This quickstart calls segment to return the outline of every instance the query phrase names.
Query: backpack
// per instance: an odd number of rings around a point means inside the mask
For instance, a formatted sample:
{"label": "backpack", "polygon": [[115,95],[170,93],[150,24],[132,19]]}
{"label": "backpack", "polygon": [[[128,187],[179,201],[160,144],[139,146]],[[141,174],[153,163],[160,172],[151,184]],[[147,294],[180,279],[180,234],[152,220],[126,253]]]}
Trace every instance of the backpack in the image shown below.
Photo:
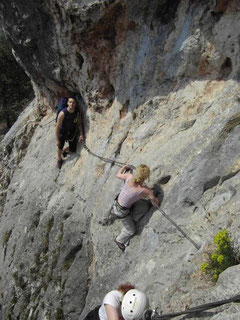
{"label": "backpack", "polygon": [[56,116],[56,123],[57,121],[59,113],[63,110],[63,109],[68,107],[67,102],[68,102],[68,98],[66,97],[61,97],[59,100],[57,107]]}

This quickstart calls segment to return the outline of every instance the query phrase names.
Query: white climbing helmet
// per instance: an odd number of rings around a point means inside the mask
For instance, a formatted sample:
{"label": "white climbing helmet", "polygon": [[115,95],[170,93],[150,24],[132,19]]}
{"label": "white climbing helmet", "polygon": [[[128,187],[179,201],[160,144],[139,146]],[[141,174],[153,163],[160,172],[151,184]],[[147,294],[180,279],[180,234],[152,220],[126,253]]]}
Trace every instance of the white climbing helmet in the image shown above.
{"label": "white climbing helmet", "polygon": [[122,315],[125,320],[136,320],[142,318],[144,312],[148,307],[149,304],[147,296],[143,293],[136,289],[131,289],[124,295],[121,308]]}

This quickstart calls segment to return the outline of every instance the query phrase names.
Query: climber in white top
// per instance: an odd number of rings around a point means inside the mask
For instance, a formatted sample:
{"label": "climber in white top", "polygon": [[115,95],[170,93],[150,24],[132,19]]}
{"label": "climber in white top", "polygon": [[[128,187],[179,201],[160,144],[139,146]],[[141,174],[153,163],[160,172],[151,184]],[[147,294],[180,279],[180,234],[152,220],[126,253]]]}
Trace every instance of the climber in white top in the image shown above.
{"label": "climber in white top", "polygon": [[99,319],[102,320],[138,320],[142,318],[144,312],[148,307],[148,300],[145,294],[136,289],[132,285],[127,283],[128,284],[123,284],[119,286],[117,290],[110,291],[104,298],[103,302],[99,310]]}

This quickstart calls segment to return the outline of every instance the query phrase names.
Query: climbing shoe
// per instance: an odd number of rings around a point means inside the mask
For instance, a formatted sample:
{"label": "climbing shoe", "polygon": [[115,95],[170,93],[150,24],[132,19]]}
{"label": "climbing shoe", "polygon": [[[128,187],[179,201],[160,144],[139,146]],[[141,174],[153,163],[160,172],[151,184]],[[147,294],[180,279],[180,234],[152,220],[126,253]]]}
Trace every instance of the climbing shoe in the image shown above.
{"label": "climbing shoe", "polygon": [[122,251],[126,250],[125,249],[125,245],[121,243],[116,240],[114,240],[115,242]]}
{"label": "climbing shoe", "polygon": [[63,164],[63,160],[62,159],[57,161],[57,165],[58,169],[62,169],[61,168]]}

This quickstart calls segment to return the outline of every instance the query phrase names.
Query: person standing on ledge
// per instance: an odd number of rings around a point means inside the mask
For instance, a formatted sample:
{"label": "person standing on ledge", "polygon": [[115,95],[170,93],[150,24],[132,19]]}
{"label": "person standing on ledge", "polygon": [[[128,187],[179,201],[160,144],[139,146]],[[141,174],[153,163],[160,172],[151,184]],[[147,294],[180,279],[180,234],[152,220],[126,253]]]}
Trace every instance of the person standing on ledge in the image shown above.
{"label": "person standing on ledge", "polygon": [[120,234],[115,241],[121,250],[125,250],[125,248],[129,243],[130,238],[133,236],[136,230],[133,214],[131,212],[131,206],[139,200],[143,198],[149,198],[153,206],[157,207],[159,204],[159,200],[155,197],[153,193],[148,187],[143,185],[145,180],[150,176],[150,170],[145,164],[141,164],[136,168],[136,172],[135,176],[132,174],[130,166],[126,165],[121,168],[116,175],[117,178],[126,181],[120,193],[115,201],[113,206],[114,214],[121,220],[123,224],[123,228]]}
{"label": "person standing on ledge", "polygon": [[[67,104],[68,106],[61,111],[58,115],[57,119],[56,132],[56,144],[58,148],[57,155],[58,160],[57,161],[57,168],[61,169],[63,162],[63,155],[69,151],[72,152],[76,152],[77,143],[78,139],[80,142],[84,140],[84,135],[81,116],[80,111],[76,104],[76,99],[73,97],[69,97]],[[69,147],[64,148],[65,141],[68,141]]]}

